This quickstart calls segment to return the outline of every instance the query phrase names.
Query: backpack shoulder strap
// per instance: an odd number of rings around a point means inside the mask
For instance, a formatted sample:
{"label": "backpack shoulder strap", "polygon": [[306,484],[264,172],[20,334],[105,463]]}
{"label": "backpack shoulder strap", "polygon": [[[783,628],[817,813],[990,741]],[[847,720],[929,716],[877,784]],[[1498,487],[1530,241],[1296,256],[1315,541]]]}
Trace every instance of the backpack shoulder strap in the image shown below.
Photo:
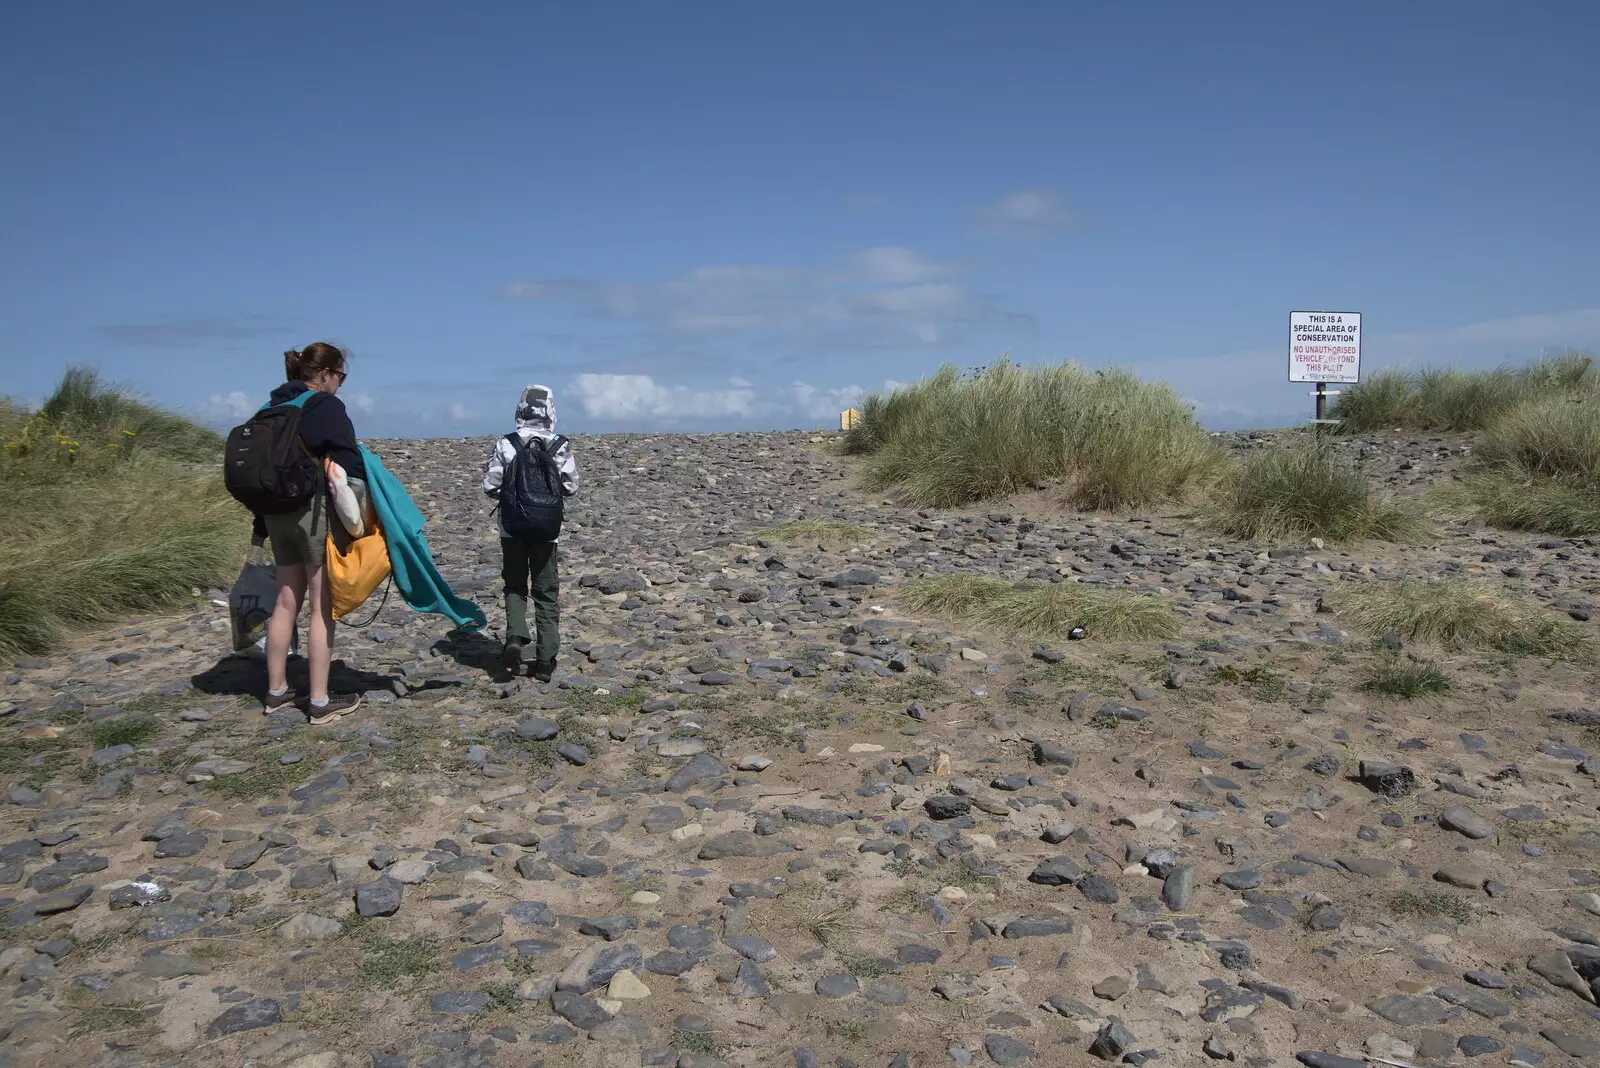
{"label": "backpack shoulder strap", "polygon": [[549,448],[552,453],[558,453],[562,446],[568,444],[568,439],[564,436],[558,435],[551,440]]}
{"label": "backpack shoulder strap", "polygon": [[258,412],[274,407],[296,407],[303,408],[314,396],[318,395],[318,391],[308,388],[290,400],[275,406],[270,400],[259,408]]}

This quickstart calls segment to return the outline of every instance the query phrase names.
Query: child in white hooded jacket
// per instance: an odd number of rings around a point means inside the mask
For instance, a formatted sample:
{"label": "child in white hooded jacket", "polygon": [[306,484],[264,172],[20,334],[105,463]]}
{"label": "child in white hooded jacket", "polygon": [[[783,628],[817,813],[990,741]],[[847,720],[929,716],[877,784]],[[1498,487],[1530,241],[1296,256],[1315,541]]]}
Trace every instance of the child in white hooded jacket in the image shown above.
{"label": "child in white hooded jacket", "polygon": [[[534,678],[547,683],[554,673],[559,645],[559,580],[556,542],[528,540],[509,536],[503,518],[498,522],[503,558],[502,574],[507,618],[503,663],[514,672],[520,667],[523,647],[535,640]],[[546,450],[556,441],[554,397],[549,387],[535,384],[524,387],[516,411],[516,435],[525,447],[537,439]],[[498,500],[507,468],[517,456],[517,448],[505,437],[498,439],[481,486],[489,498]],[[554,453],[563,499],[578,494],[580,479],[570,442],[560,437]],[[528,628],[527,605],[531,592],[536,636]]]}

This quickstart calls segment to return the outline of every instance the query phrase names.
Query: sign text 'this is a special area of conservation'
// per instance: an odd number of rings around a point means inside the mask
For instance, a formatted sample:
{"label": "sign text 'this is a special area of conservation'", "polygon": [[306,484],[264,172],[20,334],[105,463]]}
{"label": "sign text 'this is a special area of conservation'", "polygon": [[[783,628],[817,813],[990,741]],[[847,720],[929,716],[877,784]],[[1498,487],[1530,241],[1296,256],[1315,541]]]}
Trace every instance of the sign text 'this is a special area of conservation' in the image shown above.
{"label": "sign text 'this is a special area of conservation'", "polygon": [[1327,312],[1295,311],[1291,314],[1289,381],[1294,382],[1321,382],[1354,383],[1359,381],[1361,337],[1361,314],[1352,312]]}

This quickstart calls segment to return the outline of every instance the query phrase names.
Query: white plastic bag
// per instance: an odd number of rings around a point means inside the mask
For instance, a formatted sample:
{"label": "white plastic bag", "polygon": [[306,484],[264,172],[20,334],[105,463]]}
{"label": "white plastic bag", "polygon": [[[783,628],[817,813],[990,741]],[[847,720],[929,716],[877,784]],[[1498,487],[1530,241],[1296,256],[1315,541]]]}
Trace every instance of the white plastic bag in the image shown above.
{"label": "white plastic bag", "polygon": [[[276,568],[265,548],[253,545],[247,551],[246,560],[236,581],[229,593],[228,601],[232,647],[235,652],[265,656],[266,624],[273,611],[277,596]],[[298,648],[297,624],[291,639],[291,650]]]}

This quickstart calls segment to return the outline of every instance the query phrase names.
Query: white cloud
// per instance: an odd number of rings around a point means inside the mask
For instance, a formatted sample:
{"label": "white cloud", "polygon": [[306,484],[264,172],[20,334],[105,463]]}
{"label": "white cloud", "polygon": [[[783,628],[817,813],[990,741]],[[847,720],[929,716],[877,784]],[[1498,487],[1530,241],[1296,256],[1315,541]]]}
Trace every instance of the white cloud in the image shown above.
{"label": "white cloud", "polygon": [[1040,188],[1015,192],[977,208],[975,213],[981,220],[994,227],[1015,232],[1035,234],[1075,224],[1079,220],[1054,189]]}
{"label": "white cloud", "polygon": [[461,402],[455,401],[448,405],[447,410],[451,419],[457,422],[466,422],[476,419],[479,413],[469,408]]}
{"label": "white cloud", "polygon": [[234,390],[225,396],[218,394],[211,395],[201,410],[202,417],[213,420],[231,420],[237,423],[247,418],[260,408],[262,402],[253,399],[242,391]]}
{"label": "white cloud", "polygon": [[738,388],[748,388],[753,384],[749,381],[739,376],[732,376],[727,381],[729,385]]}
{"label": "white cloud", "polygon": [[757,413],[756,393],[750,387],[737,387],[721,390],[707,390],[658,384],[650,375],[584,373],[575,377],[570,388],[585,416],[606,421],[644,419],[667,423],[711,419],[748,419]]}
{"label": "white cloud", "polygon": [[[747,383],[722,390],[658,383],[652,376],[640,374],[583,374],[576,376],[569,388],[584,416],[605,422],[632,422],[667,426],[718,420],[726,422],[758,422],[773,426],[832,426],[839,412],[858,404],[867,391],[858,385],[820,387],[796,379],[787,388],[761,390]],[[881,388],[886,393],[905,384],[888,379]]]}
{"label": "white cloud", "polygon": [[502,294],[515,299],[572,303],[599,317],[632,323],[652,332],[678,338],[703,339],[741,335],[785,336],[810,348],[934,347],[958,343],[965,328],[979,323],[1016,325],[1026,319],[997,310],[992,299],[969,288],[961,278],[964,268],[956,263],[932,259],[898,245],[862,249],[831,268],[806,268],[766,265],[705,265],[658,283],[606,283],[584,280],[525,280],[502,286]]}
{"label": "white cloud", "polygon": [[897,246],[879,246],[862,250],[849,257],[849,261],[868,282],[896,285],[922,282],[950,276],[956,270],[953,264],[931,260],[910,249]]}
{"label": "white cloud", "polygon": [[342,397],[348,407],[361,414],[370,414],[376,411],[376,402],[370,394],[362,392],[358,392]]}
{"label": "white cloud", "polygon": [[829,389],[816,387],[801,381],[795,381],[790,387],[789,394],[794,410],[814,422],[831,421],[839,413],[858,404],[865,391],[861,387],[854,385]]}

